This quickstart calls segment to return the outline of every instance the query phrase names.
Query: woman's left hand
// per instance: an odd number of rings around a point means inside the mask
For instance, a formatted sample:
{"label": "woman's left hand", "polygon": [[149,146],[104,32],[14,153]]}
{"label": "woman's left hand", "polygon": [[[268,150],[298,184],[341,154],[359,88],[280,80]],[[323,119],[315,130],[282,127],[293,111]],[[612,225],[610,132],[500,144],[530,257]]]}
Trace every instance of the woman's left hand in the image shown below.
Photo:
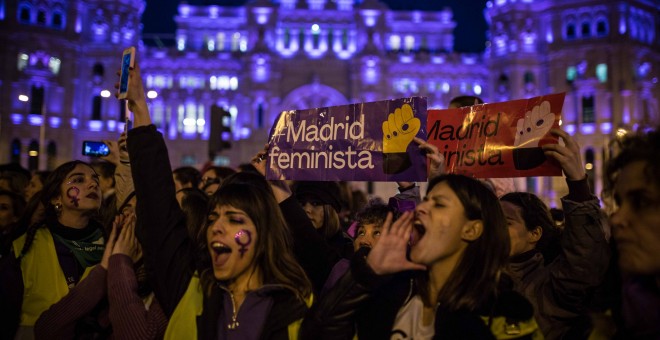
{"label": "woman's left hand", "polygon": [[124,218],[123,226],[112,251],[112,254],[123,254],[128,255],[132,259],[134,263],[139,260],[142,254],[140,245],[135,236],[135,229],[136,217],[134,213],[128,215],[128,217]]}

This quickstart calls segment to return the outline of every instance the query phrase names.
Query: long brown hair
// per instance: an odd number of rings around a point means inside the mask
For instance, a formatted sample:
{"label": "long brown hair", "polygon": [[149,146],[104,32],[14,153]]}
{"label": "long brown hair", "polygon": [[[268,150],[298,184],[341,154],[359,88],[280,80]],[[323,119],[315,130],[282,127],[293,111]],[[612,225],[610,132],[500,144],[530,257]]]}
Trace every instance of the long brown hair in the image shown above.
{"label": "long brown hair", "polygon": [[[211,198],[209,205],[211,211],[217,206],[229,206],[242,210],[252,219],[258,234],[254,262],[261,272],[264,284],[275,284],[280,285],[290,290],[303,301],[311,294],[311,284],[302,268],[295,259],[292,252],[293,244],[288,227],[273,194],[261,185],[230,181],[222,185]],[[215,280],[211,268],[206,268],[202,273],[202,283],[207,293]]]}
{"label": "long brown hair", "polygon": [[430,301],[428,289],[428,273],[418,278],[418,288],[425,304],[432,305],[439,304],[449,310],[476,310],[497,294],[497,283],[499,274],[507,262],[510,244],[504,213],[495,194],[478,180],[460,175],[449,174],[436,177],[429,181],[427,193],[440,183],[446,183],[457,196],[464,208],[466,219],[471,220],[481,220],[483,224],[483,231],[479,238],[469,243],[456,266],[439,293],[437,301]]}

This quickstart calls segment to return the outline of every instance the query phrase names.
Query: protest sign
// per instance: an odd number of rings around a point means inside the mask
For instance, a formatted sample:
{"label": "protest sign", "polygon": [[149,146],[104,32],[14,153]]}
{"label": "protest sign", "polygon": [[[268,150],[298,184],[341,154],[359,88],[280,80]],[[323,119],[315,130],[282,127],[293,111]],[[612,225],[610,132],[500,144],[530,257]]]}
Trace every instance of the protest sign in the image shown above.
{"label": "protest sign", "polygon": [[412,139],[416,136],[423,139],[426,135],[426,118],[427,104],[425,98],[414,97],[399,99],[302,110],[283,111],[275,122],[271,130],[269,140],[269,153],[267,159],[267,179],[275,179],[330,181],[426,181],[426,159]]}
{"label": "protest sign", "polygon": [[428,110],[428,135],[427,141],[436,146],[446,159],[446,172],[463,174],[480,178],[524,177],[539,176],[561,176],[562,172],[558,163],[553,159],[547,159],[540,146],[551,143],[558,143],[558,138],[549,133],[550,129],[559,127],[560,114],[562,109],[565,93],[561,93],[521,100],[487,104],[481,104],[467,107],[443,110]]}

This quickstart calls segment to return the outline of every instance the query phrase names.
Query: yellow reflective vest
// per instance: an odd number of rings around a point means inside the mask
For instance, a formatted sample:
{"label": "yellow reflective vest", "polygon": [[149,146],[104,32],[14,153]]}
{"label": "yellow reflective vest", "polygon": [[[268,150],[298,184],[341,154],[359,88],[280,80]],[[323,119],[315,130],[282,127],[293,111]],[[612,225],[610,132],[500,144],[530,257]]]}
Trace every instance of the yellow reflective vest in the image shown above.
{"label": "yellow reflective vest", "polygon": [[[186,291],[174,310],[167,327],[164,338],[166,340],[189,339],[197,339],[197,317],[201,315],[203,310],[203,300],[204,294],[197,273],[195,273],[190,282]],[[288,325],[289,339],[294,340],[298,339],[298,333],[303,320],[300,319]],[[307,306],[311,307],[314,297],[310,295],[306,302]]]}
{"label": "yellow reflective vest", "polygon": [[[42,313],[66,295],[69,291],[65,276],[60,266],[55,248],[53,237],[47,228],[41,228],[36,231],[34,239],[29,251],[22,259],[20,264],[21,268],[24,288],[20,326],[33,326]],[[26,240],[26,234],[13,241],[14,254],[18,257]],[[92,267],[87,267],[82,278],[87,276]]]}

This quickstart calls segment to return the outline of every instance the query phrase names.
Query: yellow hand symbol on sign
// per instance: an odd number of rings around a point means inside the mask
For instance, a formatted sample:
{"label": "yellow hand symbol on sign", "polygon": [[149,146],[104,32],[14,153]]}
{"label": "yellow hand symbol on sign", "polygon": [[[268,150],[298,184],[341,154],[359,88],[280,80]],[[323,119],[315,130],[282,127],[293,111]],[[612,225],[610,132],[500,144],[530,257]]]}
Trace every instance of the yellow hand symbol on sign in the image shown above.
{"label": "yellow hand symbol on sign", "polygon": [[383,122],[382,126],[383,134],[383,153],[405,153],[408,146],[418,132],[421,126],[421,123],[419,119],[414,117],[412,107],[408,104],[404,104],[401,108],[397,108],[394,113],[389,113],[387,121]]}

